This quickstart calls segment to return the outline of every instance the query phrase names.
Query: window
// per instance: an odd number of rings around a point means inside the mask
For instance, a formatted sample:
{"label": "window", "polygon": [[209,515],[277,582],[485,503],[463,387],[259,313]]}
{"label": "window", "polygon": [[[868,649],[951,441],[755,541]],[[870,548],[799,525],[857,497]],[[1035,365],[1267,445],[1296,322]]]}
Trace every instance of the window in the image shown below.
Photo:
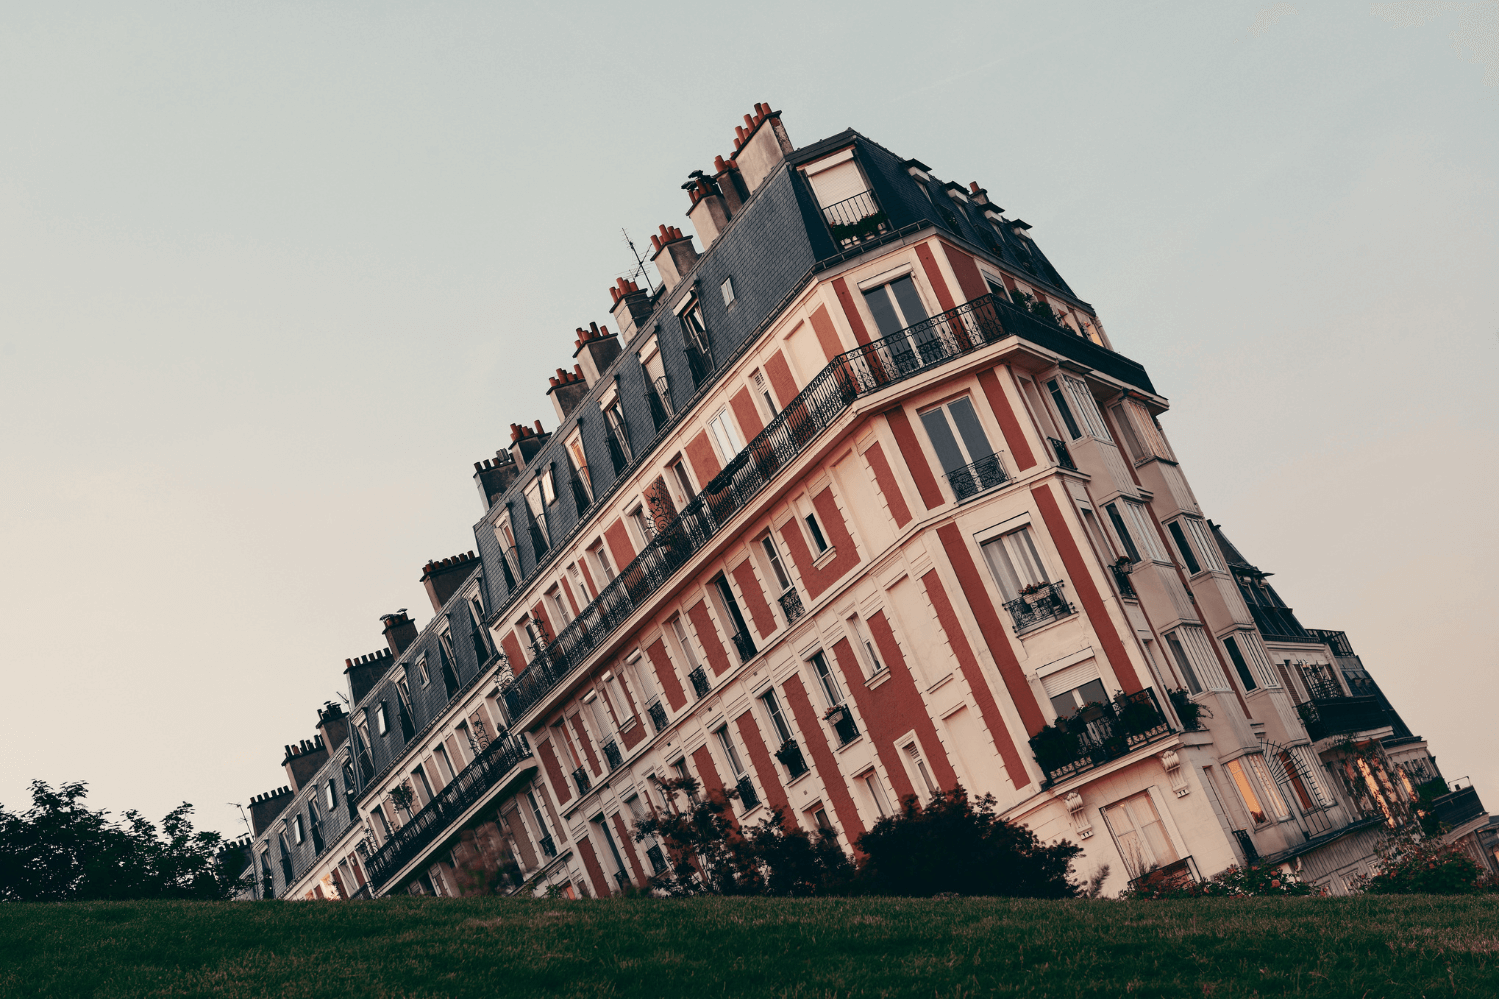
{"label": "window", "polygon": [[548,590],[546,595],[558,617],[559,626],[565,626],[572,618],[566,599],[559,584]]}
{"label": "window", "polygon": [[1093,679],[1075,688],[1065,691],[1049,698],[1059,718],[1071,718],[1082,708],[1092,703],[1107,704],[1109,700],[1105,687],[1100,679]]}
{"label": "window", "polygon": [[734,634],[730,636],[738,650],[742,662],[748,662],[757,652],[748,628],[726,576],[720,575],[714,581],[713,586],[719,598],[726,619],[731,622],[734,628]]}
{"label": "window", "polygon": [[936,795],[938,790],[926,764],[917,743],[913,741],[904,747],[904,751],[925,787],[927,797],[930,798]]}
{"label": "window", "polygon": [[765,708],[772,725],[782,745],[793,740],[794,736],[784,716],[775,689],[771,688],[761,695],[760,699]]}
{"label": "window", "polygon": [[680,615],[672,618],[670,623],[673,635],[685,661],[689,666],[689,670],[697,670],[700,665],[694,652],[689,638]]}
{"label": "window", "polygon": [[538,554],[551,545],[547,522],[546,500],[543,491],[542,478],[538,478],[527,485],[524,491],[526,502],[534,523],[539,532],[539,536],[533,535],[533,541],[539,545]]}
{"label": "window", "polygon": [[726,465],[745,447],[728,409],[722,409],[709,420],[708,425],[710,436],[719,452],[722,462]]}
{"label": "window", "polygon": [[[539,833],[543,837],[549,837],[549,833],[543,810],[534,790],[527,790],[526,797]],[[555,855],[555,847],[547,855]],[[546,842],[542,843],[545,852]]]}
{"label": "window", "polygon": [[694,498],[696,494],[684,462],[679,459],[671,464],[670,469],[682,493],[683,505]]}
{"label": "window", "polygon": [[325,799],[327,806],[330,811],[337,808],[338,800],[336,786],[335,782],[330,778],[325,785]]}
{"label": "window", "polygon": [[1003,302],[1008,302],[1010,298],[1000,279],[985,274],[984,277],[990,292],[996,300]]}
{"label": "window", "polygon": [[627,515],[627,519],[633,528],[637,537],[637,542],[642,548],[655,537],[655,528],[654,521],[645,514],[644,505],[642,504],[634,507]]}
{"label": "window", "polygon": [[1132,536],[1115,503],[1109,503],[1104,507],[1119,539],[1131,563],[1138,563],[1141,559],[1139,552],[1134,543]]}
{"label": "window", "polygon": [[411,771],[414,784],[422,793],[422,803],[430,801],[433,796],[432,788],[424,769],[420,764]]}
{"label": "window", "polygon": [[1232,663],[1243,684],[1246,691],[1256,689],[1257,684],[1254,679],[1236,640],[1234,637],[1225,637],[1223,642]]}
{"label": "window", "polygon": [[611,453],[617,450],[614,459],[618,471],[632,458],[632,454],[626,421],[620,406],[617,402],[605,410],[604,414],[609,433]]}
{"label": "window", "polygon": [[818,522],[815,512],[805,514],[804,521],[813,545],[818,555],[820,555],[828,550],[828,545]]}
{"label": "window", "polygon": [[1140,562],[1142,556],[1161,561],[1168,561],[1157,544],[1145,511],[1140,504],[1122,499],[1116,503],[1110,503],[1105,506],[1106,513],[1128,556],[1132,562]]}
{"label": "window", "polygon": [[836,677],[830,668],[825,655],[823,651],[817,651],[810,659],[827,703],[830,708],[839,706],[843,703],[844,697]]}
{"label": "window", "polygon": [[419,677],[419,681],[422,687],[430,686],[430,675],[425,657],[417,662],[417,672]]}
{"label": "window", "polygon": [[1186,683],[1188,691],[1192,694],[1198,694],[1202,692],[1203,688],[1181,644],[1174,633],[1166,633],[1165,641],[1175,660]]}
{"label": "window", "polygon": [[1025,588],[1045,585],[1050,581],[1027,526],[1007,533],[984,543],[981,548],[993,576],[1006,601],[1018,599]]}
{"label": "window", "polygon": [[304,828],[304,823],[302,815],[296,814],[293,820],[293,834],[295,843],[300,844],[304,842],[305,833]]}
{"label": "window", "polygon": [[889,336],[926,320],[928,316],[910,273],[899,277],[890,282],[863,292],[864,299],[882,335]]}
{"label": "window", "polygon": [[1172,522],[1166,526],[1176,544],[1190,575],[1195,575],[1203,571],[1187,541],[1179,522]]}
{"label": "window", "polygon": [[377,824],[383,835],[383,839],[389,839],[392,834],[392,829],[388,819],[384,810],[383,804],[377,803],[371,814],[375,816]]}
{"label": "window", "polygon": [[688,306],[679,316],[689,348],[694,349],[706,358],[710,353],[708,334],[700,302],[693,298]]}
{"label": "window", "polygon": [[720,285],[720,289],[724,304],[726,307],[734,302],[735,298],[735,293],[731,277],[726,277]]}
{"label": "window", "polygon": [[1081,438],[1083,434],[1061,389],[1057,380],[1053,379],[1047,382],[1048,390],[1068,432],[1071,439],[1076,440]]}
{"label": "window", "polygon": [[1194,575],[1203,570],[1226,571],[1216,544],[1209,536],[1205,525],[1198,518],[1184,517],[1166,525],[1190,573]]}
{"label": "window", "polygon": [[752,381],[756,392],[764,402],[769,418],[773,419],[779,412],[774,402],[768,385],[761,371],[757,369],[752,376]]}
{"label": "window", "polygon": [[605,580],[613,580],[616,574],[609,560],[604,543],[601,539],[589,549],[600,569]]}
{"label": "window", "polygon": [[387,708],[386,702],[380,702],[376,709],[376,721],[377,733],[382,737],[386,735],[389,730]]}
{"label": "window", "polygon": [[783,565],[781,557],[772,535],[768,534],[761,539],[761,544],[780,593],[784,593],[792,589],[793,584]]}
{"label": "window", "polygon": [[[994,456],[970,397],[964,396],[919,415],[945,474],[959,500],[983,488],[999,484],[991,475],[980,474],[978,481],[973,480],[975,473],[982,473],[980,468],[967,468]],[[985,462],[985,469],[997,462]]]}
{"label": "window", "polygon": [[818,807],[813,810],[813,819],[818,829],[830,833],[835,831],[825,809]]}
{"label": "window", "polygon": [[848,624],[855,637],[856,642],[863,651],[866,662],[869,668],[871,677],[877,675],[885,668],[879,657],[874,644],[863,622],[855,615],[848,618]]}
{"label": "window", "polygon": [[613,734],[613,727],[604,698],[600,697],[597,691],[589,691],[583,699],[591,714],[600,743],[611,741]]}
{"label": "window", "polygon": [[715,732],[726,759],[730,765],[733,775],[737,778],[745,775],[745,771],[726,724]]}
{"label": "window", "polygon": [[1269,821],[1266,812],[1260,801],[1257,791],[1243,762],[1244,758],[1239,758],[1223,765],[1229,773],[1248,811],[1253,825],[1261,825]]}
{"label": "window", "polygon": [[580,432],[573,432],[566,444],[566,449],[578,479],[586,491],[586,497],[591,504],[593,496],[593,490]]}
{"label": "window", "polygon": [[866,789],[878,815],[883,818],[890,814],[890,806],[878,775],[875,771],[871,771],[860,778]]}
{"label": "window", "polygon": [[433,755],[438,764],[438,770],[445,783],[451,781],[456,774],[445,746],[440,743],[433,748]]}
{"label": "window", "polygon": [[1105,819],[1132,879],[1137,878],[1153,870],[1177,861],[1179,856],[1171,841],[1150,794],[1146,791],[1124,799],[1103,809]]}

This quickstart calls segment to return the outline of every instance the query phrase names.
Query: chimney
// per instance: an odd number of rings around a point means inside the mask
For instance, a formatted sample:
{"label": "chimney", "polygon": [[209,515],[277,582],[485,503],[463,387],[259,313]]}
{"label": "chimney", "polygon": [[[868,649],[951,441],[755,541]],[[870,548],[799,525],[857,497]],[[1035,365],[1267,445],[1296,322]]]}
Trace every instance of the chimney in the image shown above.
{"label": "chimney", "polygon": [[535,421],[534,429],[518,424],[511,424],[511,438],[510,455],[518,470],[522,470],[542,450],[551,435],[544,431],[540,419]]}
{"label": "chimney", "polygon": [[794,149],[779,118],[780,112],[772,111],[769,104],[756,103],[754,115],[744,115],[744,126],[736,126],[735,153],[732,159],[738,165],[748,192],[752,194]]}
{"label": "chimney", "polygon": [[980,187],[976,181],[971,181],[969,187],[969,193],[973,202],[981,206],[990,204],[986,189]]}
{"label": "chimney", "polygon": [[497,450],[495,458],[474,463],[475,473],[474,477],[487,511],[518,477],[520,470],[507,450]]}
{"label": "chimney", "polygon": [[658,234],[651,236],[652,251],[651,259],[656,265],[666,291],[672,290],[685,274],[691,271],[698,258],[698,253],[692,244],[691,237],[684,236],[679,228],[660,225]]}
{"label": "chimney", "polygon": [[329,754],[321,735],[316,735],[313,740],[303,740],[298,744],[285,746],[286,753],[282,762],[294,791],[299,791],[327,760]]}
{"label": "chimney", "polygon": [[616,334],[610,333],[607,327],[600,327],[595,323],[590,323],[589,329],[577,328],[574,357],[580,364],[587,384],[591,387],[599,381],[603,373],[621,352],[620,340]]}
{"label": "chimney", "polygon": [[293,793],[290,787],[284,787],[252,797],[249,809],[253,835],[257,837],[274,822],[290,803]]}
{"label": "chimney", "polygon": [[383,633],[392,655],[399,656],[411,645],[418,635],[417,627],[404,608],[394,613],[382,615],[380,619],[383,626]]}
{"label": "chimney", "polygon": [[731,215],[736,214],[748,199],[749,192],[737,163],[734,159],[726,160],[721,155],[715,157],[715,172],[713,180],[724,199]]}
{"label": "chimney", "polygon": [[694,171],[694,179],[683,185],[688,192],[691,202],[687,215],[704,246],[704,253],[727,225],[731,216],[725,199],[714,183],[703,176],[701,171]]}
{"label": "chimney", "polygon": [[318,733],[329,754],[336,752],[348,737],[348,717],[336,702],[328,701],[318,712]]}
{"label": "chimney", "polygon": [[471,551],[438,561],[430,561],[424,566],[421,580],[433,605],[434,613],[440,613],[444,605],[481,563]]}
{"label": "chimney", "polygon": [[590,387],[585,378],[580,364],[575,364],[573,372],[568,372],[560,367],[556,369],[556,375],[549,378],[548,396],[550,396],[558,416],[559,424],[565,421],[570,414],[582,400]]}
{"label": "chimney", "polygon": [[[618,278],[615,285],[609,289],[612,301],[611,313],[623,339],[627,342],[639,328],[648,321],[653,310],[650,294],[640,289],[634,281]],[[590,385],[597,381],[597,377],[589,380]],[[606,365],[598,370],[603,370]]]}
{"label": "chimney", "polygon": [[375,686],[394,661],[391,651],[386,649],[354,659],[346,659],[345,673],[348,678],[350,689],[351,703],[358,704]]}

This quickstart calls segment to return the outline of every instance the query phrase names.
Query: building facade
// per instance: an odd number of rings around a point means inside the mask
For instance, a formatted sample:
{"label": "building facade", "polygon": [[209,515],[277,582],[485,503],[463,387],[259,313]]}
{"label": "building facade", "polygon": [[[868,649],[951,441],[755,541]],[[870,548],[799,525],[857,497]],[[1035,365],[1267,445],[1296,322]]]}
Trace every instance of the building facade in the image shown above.
{"label": "building facade", "polygon": [[831,828],[846,849],[902,799],[962,784],[1041,836],[1080,843],[1079,875],[1109,867],[1109,893],[1140,876],[1206,877],[1238,863],[1282,863],[1337,893],[1369,868],[1385,837],[1418,828],[1474,844],[1488,820],[1472,789],[1447,789],[1424,741],[1406,728],[1341,632],[1309,630],[1199,506],[1161,424],[1169,405],[1141,366],[1116,351],[1094,308],[1071,291],[1028,232],[978,186],[953,183],[851,130],[797,149],[767,104],[735,128],[734,155],[688,178],[690,236],[664,224],[651,242],[660,288],[619,280],[610,290],[611,322],[575,330],[571,363],[549,378],[555,426],[512,424],[510,446],[474,466],[482,508],[471,551],[423,567],[433,618],[420,628],[405,610],[382,617],[386,647],[346,662],[350,707],[324,706],[315,738],[285,747],[286,786],[251,801],[256,897],[325,898],[522,891],[596,897],[643,884],[667,865],[663,844],[634,837],[637,819],[665,806],[660,781],[690,775],[713,794],[732,789],[737,820],[753,824],[777,807],[804,829]]}

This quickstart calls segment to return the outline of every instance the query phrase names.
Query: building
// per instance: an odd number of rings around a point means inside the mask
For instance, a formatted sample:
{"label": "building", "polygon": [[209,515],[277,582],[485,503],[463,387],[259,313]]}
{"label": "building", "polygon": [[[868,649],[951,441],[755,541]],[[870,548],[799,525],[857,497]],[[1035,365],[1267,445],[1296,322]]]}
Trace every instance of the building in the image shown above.
{"label": "building", "polygon": [[735,815],[752,824],[777,807],[805,828],[832,828],[846,848],[902,798],[963,784],[1046,838],[1081,844],[1080,875],[1110,867],[1109,893],[1139,876],[1202,877],[1248,862],[1285,864],[1338,893],[1368,868],[1384,836],[1421,827],[1475,844],[1488,819],[1471,789],[1448,791],[1424,741],[1405,727],[1341,632],[1309,630],[1199,506],[1161,424],[1169,405],[1141,366],[1116,351],[1095,309],[1073,292],[1029,233],[979,186],[957,184],[851,130],[797,149],[768,104],[736,126],[733,155],[688,178],[690,235],[664,224],[651,242],[660,289],[620,280],[610,290],[610,323],[576,328],[570,364],[549,378],[556,425],[512,424],[510,444],[474,466],[482,509],[470,551],[423,566],[433,617],[420,628],[405,610],[382,617],[385,647],[346,661],[351,709],[325,705],[315,738],[285,747],[286,785],[251,802],[256,894],[295,898],[504,891],[603,896],[665,868],[661,843],[634,839],[634,820],[662,804],[659,780],[692,775],[712,792],[736,788]]}

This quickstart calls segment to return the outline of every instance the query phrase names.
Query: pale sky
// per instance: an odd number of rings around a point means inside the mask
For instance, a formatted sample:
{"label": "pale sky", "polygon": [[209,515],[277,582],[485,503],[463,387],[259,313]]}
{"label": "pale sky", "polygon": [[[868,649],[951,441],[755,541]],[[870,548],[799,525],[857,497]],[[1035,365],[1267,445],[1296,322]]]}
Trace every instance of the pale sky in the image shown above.
{"label": "pale sky", "polygon": [[608,319],[606,287],[631,264],[621,226],[643,243],[660,222],[687,227],[682,181],[732,149],[733,128],[758,100],[773,104],[799,146],[852,126],[948,180],[977,181],[1033,235],[1125,354],[1143,363],[1174,408],[1162,419],[1204,509],[1273,581],[1307,627],[1340,628],[1450,777],[1473,776],[1488,806],[1499,809],[1499,656],[1494,647],[1498,429],[1493,388],[1499,337],[1491,296],[1499,282],[1499,3],[1106,3],[603,5],[0,2],[0,616],[5,637],[0,803],[23,808],[30,779],[89,781],[94,806],[160,815],[187,799],[204,827],[243,832],[234,803],[283,784],[282,745],[312,736],[316,707],[344,689],[343,660],[383,647],[377,615],[403,607],[431,617],[418,580],[424,561],[471,549],[480,508],[471,464],[507,444],[510,422],[555,424],[545,376],[570,362],[575,326]]}

